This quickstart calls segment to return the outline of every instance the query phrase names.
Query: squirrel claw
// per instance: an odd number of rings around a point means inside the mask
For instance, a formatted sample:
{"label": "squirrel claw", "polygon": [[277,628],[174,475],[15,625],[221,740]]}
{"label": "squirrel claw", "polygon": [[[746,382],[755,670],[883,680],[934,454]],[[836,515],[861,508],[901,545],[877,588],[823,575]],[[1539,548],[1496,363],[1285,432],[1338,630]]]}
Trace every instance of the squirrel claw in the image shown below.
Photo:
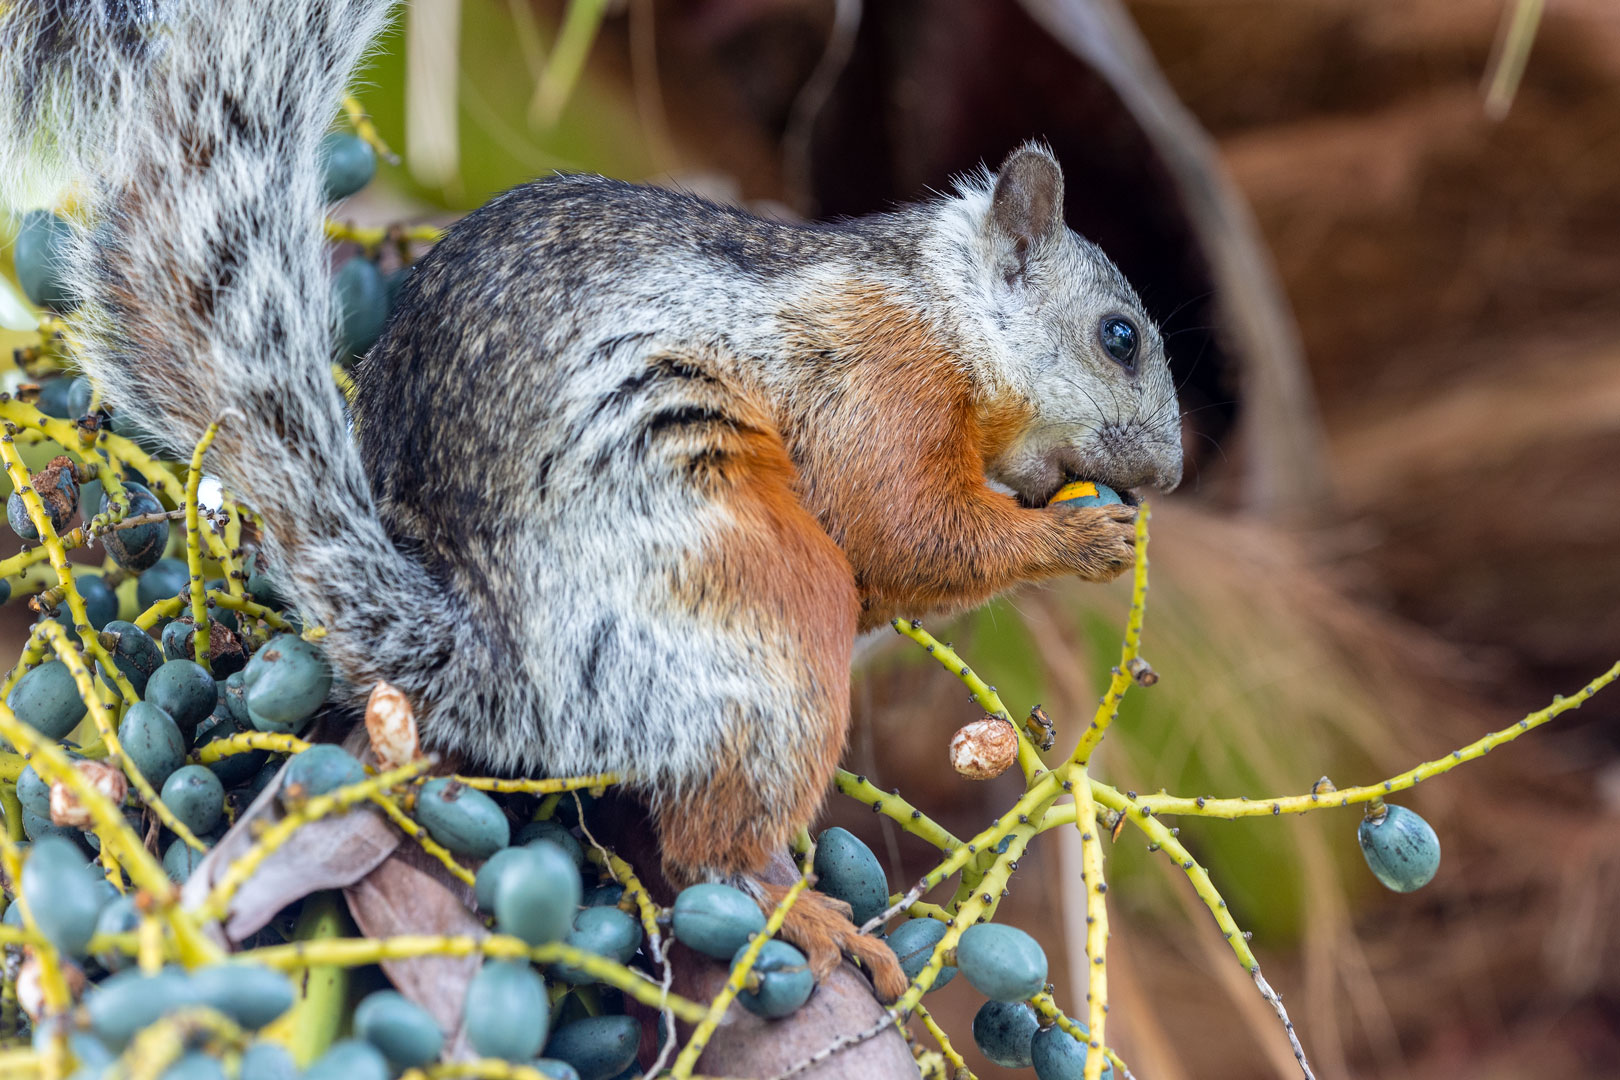
{"label": "squirrel claw", "polygon": [[[869,974],[879,999],[887,1005],[903,994],[909,982],[892,950],[877,937],[860,934],[852,919],[850,905],[822,893],[805,890],[789,911],[778,936],[800,948],[805,954],[818,983],[826,981],[845,956],[855,961]],[[770,912],[787,892],[787,888],[763,883],[762,908]]]}

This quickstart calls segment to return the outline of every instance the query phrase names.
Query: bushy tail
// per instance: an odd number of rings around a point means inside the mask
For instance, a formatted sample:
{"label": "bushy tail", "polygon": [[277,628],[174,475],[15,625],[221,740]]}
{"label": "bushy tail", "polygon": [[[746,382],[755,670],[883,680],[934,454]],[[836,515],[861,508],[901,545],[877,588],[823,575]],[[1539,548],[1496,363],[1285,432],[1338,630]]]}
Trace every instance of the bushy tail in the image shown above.
{"label": "bushy tail", "polygon": [[[80,230],[69,276],[81,300],[73,319],[85,368],[114,408],[133,410],[182,449],[196,440],[210,421],[225,418],[207,465],[263,515],[271,548],[304,612],[331,628],[413,594],[420,605],[420,572],[397,553],[379,523],[330,370],[331,318],[318,147],[355,67],[388,15],[392,0],[13,0],[0,15],[0,126],[0,173],[76,169],[83,187]],[[347,626],[373,641],[344,643],[354,650],[384,649],[374,626]]]}
{"label": "bushy tail", "polygon": [[0,203],[15,208],[42,202],[69,180],[88,171],[87,166],[105,167],[111,133],[121,112],[137,98],[160,42],[154,34],[157,0],[19,0],[0,10],[0,121],[7,125],[0,135]]}

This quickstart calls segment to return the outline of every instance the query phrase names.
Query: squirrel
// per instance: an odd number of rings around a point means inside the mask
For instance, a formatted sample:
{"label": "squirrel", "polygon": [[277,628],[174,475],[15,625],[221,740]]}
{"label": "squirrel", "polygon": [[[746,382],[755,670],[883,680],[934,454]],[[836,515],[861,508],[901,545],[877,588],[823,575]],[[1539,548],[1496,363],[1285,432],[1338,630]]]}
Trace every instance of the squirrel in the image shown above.
{"label": "squirrel", "polygon": [[[353,429],[334,378],[319,143],[360,60],[390,14],[391,0],[14,0],[0,15],[0,196],[12,202],[66,174],[79,177],[78,228],[69,258],[78,360],[108,402],[185,447],[222,416],[209,467],[263,517],[266,550],[306,619],[323,627],[340,699],[354,706],[381,679],[412,701],[425,749],[523,776],[617,773],[647,806],[670,883],[734,882],[769,909],[783,892],[758,874],[818,812],[846,742],[852,643],[889,619],[963,610],[1021,583],[1067,575],[1106,582],[1132,563],[1135,506],[1046,505],[1068,479],[1173,489],[1181,476],[1180,413],[1160,334],[1130,284],[1099,249],[1064,225],[1064,176],[1052,154],[1032,142],[941,196],[874,216],[819,224],[775,223],[683,193],[577,174],[541,179],[500,195],[459,221],[415,264],[382,337],[357,368]],[[888,1001],[907,985],[893,954],[831,898],[807,892],[782,929],[823,976],[847,953],[863,962]]]}

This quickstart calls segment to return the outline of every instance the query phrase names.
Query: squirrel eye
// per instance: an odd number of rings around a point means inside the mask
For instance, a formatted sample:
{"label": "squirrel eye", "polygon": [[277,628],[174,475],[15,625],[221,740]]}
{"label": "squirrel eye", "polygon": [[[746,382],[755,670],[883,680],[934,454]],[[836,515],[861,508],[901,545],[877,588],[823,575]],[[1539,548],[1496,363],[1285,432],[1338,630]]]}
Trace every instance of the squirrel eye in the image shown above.
{"label": "squirrel eye", "polygon": [[1128,320],[1119,316],[1110,316],[1103,319],[1099,328],[1099,335],[1101,343],[1110,356],[1119,363],[1127,368],[1133,367],[1137,356],[1139,335],[1135,326]]}

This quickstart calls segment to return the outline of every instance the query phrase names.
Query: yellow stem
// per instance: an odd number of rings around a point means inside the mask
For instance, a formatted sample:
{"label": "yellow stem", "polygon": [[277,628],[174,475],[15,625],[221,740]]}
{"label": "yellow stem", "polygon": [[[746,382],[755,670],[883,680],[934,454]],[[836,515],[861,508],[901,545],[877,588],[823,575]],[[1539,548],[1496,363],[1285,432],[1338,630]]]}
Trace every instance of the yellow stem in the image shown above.
{"label": "yellow stem", "polygon": [[[587,858],[595,864],[606,866],[614,881],[624,887],[625,893],[636,907],[642,928],[649,944],[662,941],[657,922],[661,913],[659,905],[654,902],[644,885],[627,862],[611,851],[593,846],[587,853]],[[662,961],[662,954],[652,957],[656,961]],[[661,954],[664,950],[660,947],[656,951]]]}
{"label": "yellow stem", "polygon": [[534,1066],[518,1064],[498,1059],[483,1058],[469,1061],[449,1062],[433,1065],[423,1069],[410,1069],[401,1074],[399,1080],[547,1080],[551,1074],[541,1072]]}
{"label": "yellow stem", "polygon": [[597,954],[559,942],[530,947],[520,939],[506,935],[493,934],[486,937],[426,935],[402,935],[379,939],[349,938],[297,942],[248,950],[238,955],[238,959],[289,972],[317,966],[355,967],[425,956],[453,957],[475,955],[504,959],[524,959],[540,965],[562,964],[583,969],[595,981],[606,983],[654,1009],[668,1007],[680,1020],[695,1024],[706,1016],[704,1007],[688,999],[665,993],[644,975]]}
{"label": "yellow stem", "polygon": [[939,1026],[925,1007],[919,1003],[913,1006],[914,1013],[922,1022],[925,1028],[937,1043],[950,1066],[952,1080],[977,1080],[976,1076],[968,1067],[965,1061],[955,1049],[946,1033]]}
{"label": "yellow stem", "polygon": [[1009,843],[1005,852],[999,853],[984,874],[976,890],[961,901],[953,918],[947,922],[946,933],[935,946],[930,958],[902,996],[888,1010],[888,1014],[897,1020],[910,1012],[933,985],[944,965],[946,955],[954,950],[963,932],[993,910],[1013,871],[1013,865],[1022,855],[1023,845],[1015,832],[1014,839]]}
{"label": "yellow stem", "polygon": [[1119,663],[1112,671],[1108,688],[1099,705],[1090,726],[1082,735],[1071,757],[1072,761],[1082,766],[1088,765],[1091,755],[1118,714],[1119,705],[1133,681],[1130,671],[1131,662],[1138,657],[1145,607],[1145,595],[1148,585],[1148,522],[1151,515],[1149,505],[1145,502],[1139,506],[1135,524],[1135,563],[1131,604]]}
{"label": "yellow stem", "polygon": [[250,731],[208,743],[191,754],[187,760],[191,763],[208,765],[236,754],[260,750],[290,753],[298,753],[309,748],[311,744],[290,734]]}
{"label": "yellow stem", "polygon": [[351,125],[359,136],[370,145],[380,158],[393,164],[398,164],[398,159],[382,138],[375,125],[366,113],[357,98],[352,95],[346,95],[342,102],[343,109]]}
{"label": "yellow stem", "polygon": [[[74,628],[93,657],[102,663],[108,677],[127,701],[137,700],[137,696],[128,681],[113,663],[110,655],[101,644],[89,622],[84,602],[75,585],[72,569],[38,494],[31,485],[32,478],[16,448],[12,428],[8,424],[6,433],[0,436],[0,455],[8,475],[47,551],[73,620]],[[41,625],[47,628],[58,624],[47,621]]]}
{"label": "yellow stem", "polygon": [[[293,624],[271,609],[254,601],[217,590],[207,590],[207,596],[219,607],[239,612],[264,621],[274,629],[284,632],[292,632],[295,628]],[[179,614],[188,604],[188,596],[176,596],[157,601],[133,620],[135,625],[149,630],[162,620]]]}
{"label": "yellow stem", "polygon": [[[1000,854],[994,851],[1003,839],[1042,817],[1051,804],[1064,790],[1066,778],[1057,772],[1046,772],[1039,777],[1010,809],[988,828],[951,852],[948,856],[927,873],[902,897],[890,906],[903,905],[910,908],[919,898],[983,853],[986,860],[997,860]],[[968,873],[964,873],[964,882],[974,885],[982,874],[976,870],[970,882]]]}
{"label": "yellow stem", "polygon": [[1017,758],[1027,784],[1045,774],[1046,770],[1035,747],[1029,740],[1022,725],[1015,722],[993,686],[989,685],[968,666],[949,644],[940,642],[916,621],[896,618],[890,622],[896,631],[923,646],[928,653],[945,668],[957,676],[968,688],[975,702],[988,714],[1002,718],[1012,726],[1017,738]]}
{"label": "yellow stem", "polygon": [[1088,959],[1088,1020],[1090,1031],[1088,1046],[1094,1052],[1088,1053],[1084,1073],[1084,1080],[1099,1080],[1105,1059],[1100,1051],[1104,1043],[1107,1006],[1106,946],[1109,935],[1103,858],[1094,801],[1085,771],[1081,767],[1077,772],[1074,787],[1077,826],[1081,835],[1083,872],[1087,917],[1086,951]]}
{"label": "yellow stem", "polygon": [[[302,976],[294,980],[297,996],[291,1009],[265,1029],[264,1035],[285,1044],[300,1068],[306,1067],[323,1053],[339,1035],[344,1022],[345,1004],[350,980],[348,966],[329,963],[311,963],[296,966]],[[321,892],[308,897],[304,902],[293,932],[293,948],[311,949],[340,946],[344,942],[353,940],[341,936],[351,929],[341,897],[336,892]],[[250,950],[239,955],[242,960],[258,961],[261,950]]]}
{"label": "yellow stem", "polygon": [[1145,813],[1225,819],[1300,813],[1331,807],[1365,803],[1408,788],[1470,761],[1545,724],[1565,712],[1579,708],[1586,700],[1620,677],[1619,662],[1570,697],[1558,696],[1552,703],[1505,728],[1489,734],[1441,758],[1429,761],[1376,784],[1317,793],[1260,799],[1187,797],[1166,794],[1138,795],[1132,802]]}
{"label": "yellow stem", "polygon": [[191,1006],[170,1014],[138,1032],[120,1059],[121,1068],[112,1069],[114,1074],[127,1076],[134,1080],[158,1080],[173,1063],[191,1046],[206,1042],[217,1052],[228,1048],[239,1051],[247,1046],[250,1035],[228,1018],[212,1008]]}
{"label": "yellow stem", "polygon": [[209,623],[207,608],[200,539],[198,494],[202,475],[202,459],[218,433],[220,421],[216,420],[207,427],[195,446],[188,468],[184,499],[186,540],[185,544],[189,577],[190,604],[194,626],[193,647],[195,662],[211,673]]}
{"label": "yellow stem", "polygon": [[325,237],[335,242],[348,242],[357,244],[368,253],[372,253],[394,234],[410,242],[436,243],[443,235],[443,230],[434,226],[401,226],[391,230],[385,227],[366,227],[347,222],[328,219],[325,224]]}
{"label": "yellow stem", "polygon": [[839,792],[894,820],[905,830],[941,850],[953,851],[963,843],[942,826],[925,815],[897,794],[883,792],[863,777],[839,768],[835,775],[834,784]]}
{"label": "yellow stem", "polygon": [[475,874],[457,862],[451,852],[438,843],[415,821],[406,814],[391,796],[380,793],[371,797],[371,803],[379,807],[394,824],[420,845],[425,852],[434,858],[453,876],[471,887],[476,881]]}
{"label": "yellow stem", "polygon": [[1126,814],[1129,820],[1148,836],[1149,840],[1177,863],[1192,883],[1196,893],[1210,911],[1237,958],[1251,974],[1258,971],[1258,963],[1243,934],[1233,919],[1222,896],[1213,884],[1206,869],[1196,861],[1166,825],[1134,803],[1123,793],[1101,781],[1092,778],[1089,785],[1096,802]]}
{"label": "yellow stem", "polygon": [[602,788],[623,783],[623,778],[618,774],[612,772],[578,777],[550,779],[503,779],[483,777],[466,777],[458,774],[453,779],[465,786],[488,792],[509,793],[550,794],[581,790]]}
{"label": "yellow stem", "polygon": [[[91,816],[102,843],[112,845],[135,884],[161,900],[173,895],[174,887],[160,865],[145,848],[116,805],[79,772],[62,748],[16,718],[9,708],[0,706],[0,734],[27,756],[39,776],[48,782],[65,784]],[[82,662],[69,648],[68,653],[77,664],[75,678],[89,679]],[[81,694],[87,688],[80,682]]]}
{"label": "yellow stem", "polygon": [[[1058,1007],[1051,994],[1044,990],[1029,999],[1029,1003],[1044,1020],[1049,1021],[1062,1029],[1078,1042],[1085,1044],[1090,1042],[1088,1033],[1078,1024]],[[1103,1047],[1102,1053],[1115,1068],[1117,1073],[1116,1080],[1122,1080],[1132,1075],[1123,1061],[1111,1048]]]}

